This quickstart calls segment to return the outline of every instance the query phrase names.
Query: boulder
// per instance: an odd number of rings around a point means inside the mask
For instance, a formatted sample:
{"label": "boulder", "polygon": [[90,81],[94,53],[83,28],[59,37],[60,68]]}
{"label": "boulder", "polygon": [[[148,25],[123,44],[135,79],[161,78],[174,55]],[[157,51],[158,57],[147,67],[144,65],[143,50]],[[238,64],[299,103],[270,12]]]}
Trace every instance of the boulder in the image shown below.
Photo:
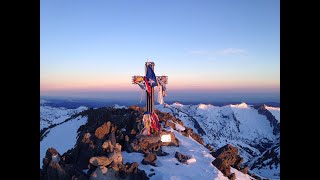
{"label": "boulder", "polygon": [[150,153],[146,155],[144,159],[143,159],[141,163],[145,165],[149,164],[153,166],[157,166],[155,165],[155,161],[157,160],[157,155],[154,153]]}
{"label": "boulder", "polygon": [[175,139],[175,136],[173,132],[162,131],[160,134],[160,137],[164,135],[170,135],[171,142],[162,142],[162,146],[174,146],[178,147],[179,145],[179,141],[176,137]]}
{"label": "boulder", "polygon": [[95,136],[100,139],[102,139],[100,140],[104,139],[105,135],[109,133],[110,131],[111,126],[111,122],[109,121],[105,123],[101,126],[99,127],[95,130]]}
{"label": "boulder", "polygon": [[89,159],[90,164],[94,165],[95,166],[106,166],[110,164],[111,164],[112,160],[113,159],[103,156],[99,156],[101,157],[94,157],[90,158],[90,161]]}
{"label": "boulder", "polygon": [[191,156],[181,154],[181,153],[177,151],[175,154],[175,158],[177,158],[177,159],[180,163],[187,164],[188,164],[187,161],[189,159],[191,159]]}

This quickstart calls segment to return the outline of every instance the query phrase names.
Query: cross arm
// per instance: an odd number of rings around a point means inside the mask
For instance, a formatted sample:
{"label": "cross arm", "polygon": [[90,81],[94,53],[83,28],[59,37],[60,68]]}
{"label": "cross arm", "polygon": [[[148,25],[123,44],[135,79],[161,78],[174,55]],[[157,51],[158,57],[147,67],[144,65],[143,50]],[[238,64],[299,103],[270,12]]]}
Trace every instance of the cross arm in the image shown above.
{"label": "cross arm", "polygon": [[[136,75],[134,76],[132,76],[132,84],[136,84],[141,82],[144,81],[144,76]],[[168,84],[168,76],[163,76],[165,75],[161,76],[156,76],[156,77],[161,79],[165,84]]]}

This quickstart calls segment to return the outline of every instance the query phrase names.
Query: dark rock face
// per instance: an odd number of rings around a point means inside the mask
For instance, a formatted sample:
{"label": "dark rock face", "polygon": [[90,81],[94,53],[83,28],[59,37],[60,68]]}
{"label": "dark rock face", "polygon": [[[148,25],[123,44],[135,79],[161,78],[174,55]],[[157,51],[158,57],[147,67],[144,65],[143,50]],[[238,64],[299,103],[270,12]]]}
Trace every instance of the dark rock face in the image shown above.
{"label": "dark rock face", "polygon": [[81,170],[74,166],[73,165],[65,164],[64,158],[61,158],[60,154],[58,153],[56,149],[52,148],[50,148],[46,151],[46,155],[43,161],[43,168],[40,174],[41,175],[40,177],[47,180],[52,180],[57,179],[68,180],[72,178],[73,177],[80,179],[84,179],[85,177]]}
{"label": "dark rock face", "polygon": [[205,147],[212,153],[214,153],[214,149],[212,148],[210,144],[207,144]]}
{"label": "dark rock face", "polygon": [[269,166],[270,169],[272,169],[272,166],[278,167],[280,164],[280,152],[279,147],[280,149],[280,144],[279,142],[274,145],[274,146],[269,149],[256,160],[253,164],[250,169],[256,169],[254,168],[260,169],[266,166]]}
{"label": "dark rock face", "polygon": [[230,174],[230,165],[226,163],[228,162],[222,160],[222,159],[217,158],[211,163],[220,170],[224,175],[228,177]]}
{"label": "dark rock face", "polygon": [[188,164],[187,161],[189,159],[191,159],[191,156],[181,154],[181,153],[177,151],[175,154],[175,158],[177,158],[177,159],[180,163],[187,164]]}
{"label": "dark rock face", "polygon": [[258,113],[263,115],[266,116],[267,120],[270,122],[270,126],[273,127],[273,134],[276,135],[280,134],[280,124],[277,120],[272,114],[269,110],[268,111],[264,105],[258,108]]}

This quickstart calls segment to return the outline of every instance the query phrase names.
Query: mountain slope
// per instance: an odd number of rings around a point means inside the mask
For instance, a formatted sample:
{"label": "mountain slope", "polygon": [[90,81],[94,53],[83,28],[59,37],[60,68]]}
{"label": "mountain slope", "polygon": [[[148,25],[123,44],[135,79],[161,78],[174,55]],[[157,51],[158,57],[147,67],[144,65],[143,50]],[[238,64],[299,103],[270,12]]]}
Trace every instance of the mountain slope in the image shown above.
{"label": "mountain slope", "polygon": [[72,148],[73,148],[76,143],[78,136],[78,132],[77,132],[80,126],[85,124],[87,121],[87,117],[83,117],[79,116],[77,117],[72,119],[56,126],[47,130],[46,131],[44,136],[45,136],[41,142],[40,140],[40,169],[42,166],[42,161],[48,148],[53,147],[59,152],[62,154],[66,152],[68,150]]}
{"label": "mountain slope", "polygon": [[[180,119],[187,125],[200,134],[206,143],[212,145],[216,150],[227,143],[231,144],[239,148],[239,154],[243,157],[245,164],[254,164],[254,161],[261,157],[261,159],[269,148],[275,146],[280,136],[280,108],[275,108],[266,106],[260,107],[253,107],[244,103],[233,105],[222,106],[222,107],[204,104],[194,105],[183,105],[179,103],[175,103],[171,105],[156,105],[157,109],[163,112],[171,112],[175,117]],[[265,172],[269,170],[271,172],[275,171],[262,164],[261,165],[265,167]],[[267,173],[262,173],[255,168],[252,172],[269,175]],[[275,170],[279,175],[279,168]],[[272,178],[280,178],[277,175]]]}
{"label": "mountain slope", "polygon": [[45,103],[47,102],[43,100],[40,100],[40,131],[45,128],[49,127],[51,125],[60,123],[71,117],[73,115],[88,109],[87,107],[81,106],[75,109],[67,109],[63,107],[58,107],[60,108],[48,106]]}

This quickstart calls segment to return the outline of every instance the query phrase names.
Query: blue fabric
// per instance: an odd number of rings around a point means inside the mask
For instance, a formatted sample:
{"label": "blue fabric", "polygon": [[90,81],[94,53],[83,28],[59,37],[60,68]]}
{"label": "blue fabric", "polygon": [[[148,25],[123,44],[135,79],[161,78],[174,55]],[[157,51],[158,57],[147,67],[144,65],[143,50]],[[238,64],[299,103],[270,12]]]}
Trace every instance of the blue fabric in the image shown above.
{"label": "blue fabric", "polygon": [[157,86],[157,82],[155,73],[154,72],[151,67],[151,65],[148,65],[147,68],[146,79],[147,77],[148,83],[149,83],[151,87]]}
{"label": "blue fabric", "polygon": [[146,112],[145,111],[143,115],[147,114],[151,114],[149,113],[151,112],[147,111]]}

